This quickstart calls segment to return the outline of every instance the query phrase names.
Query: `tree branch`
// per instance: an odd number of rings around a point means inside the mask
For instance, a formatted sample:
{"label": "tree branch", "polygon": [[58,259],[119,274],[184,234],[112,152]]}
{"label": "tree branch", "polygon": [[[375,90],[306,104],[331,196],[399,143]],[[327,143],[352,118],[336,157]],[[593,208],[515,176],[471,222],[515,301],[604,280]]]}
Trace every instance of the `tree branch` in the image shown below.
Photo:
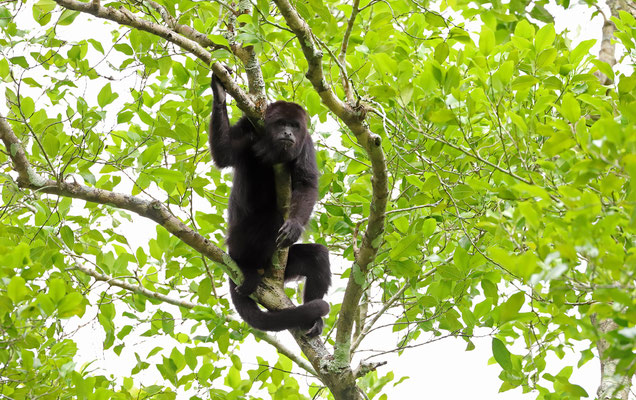
{"label": "tree branch", "polygon": [[[353,353],[357,348],[365,337],[367,336],[371,329],[381,316],[402,296],[405,291],[410,285],[407,283],[387,301],[385,302],[383,306],[374,316],[369,322],[365,324],[358,336],[354,338],[354,342],[351,346],[351,352]],[[425,275],[429,276],[431,273],[430,271]]]}
{"label": "tree branch", "polygon": [[218,76],[227,92],[235,99],[239,108],[252,118],[259,119],[262,115],[261,111],[245,92],[233,81],[229,73],[224,66],[217,62],[213,62],[211,54],[206,50],[196,41],[185,37],[173,30],[165,26],[135,16],[132,12],[127,9],[122,7],[118,10],[111,7],[103,7],[97,2],[85,3],[75,0],[55,0],[57,4],[65,8],[89,14],[100,18],[105,19],[159,36],[193,54],[207,64],[211,64],[213,72]]}
{"label": "tree branch", "polygon": [[[41,177],[32,168],[27,158],[22,145],[5,118],[0,115],[0,139],[7,149],[18,174],[18,186],[54,195],[76,198],[91,202],[109,205],[128,210],[154,221],[200,253],[220,264],[233,281],[240,283],[242,274],[232,259],[220,249],[172,215],[166,207],[158,201],[149,201],[133,196],[80,185],[76,183],[58,182]],[[100,281],[177,306],[191,309],[198,305],[184,300],[178,300],[149,290],[141,286],[128,283],[76,264],[76,269]],[[291,302],[280,288],[258,288],[255,298],[269,309],[278,309],[291,306]],[[314,368],[308,363],[268,334],[254,330],[256,336],[273,345],[280,352],[311,374],[317,376]]]}
{"label": "tree branch", "polygon": [[141,216],[154,221],[202,254],[223,266],[225,271],[234,279],[240,279],[242,275],[229,256],[205,238],[187,226],[170,212],[161,202],[154,200],[150,201],[134,196],[81,185],[77,183],[54,181],[38,175],[29,163],[21,143],[4,117],[0,116],[0,137],[8,151],[18,175],[17,183],[20,187],[35,190],[40,192],[79,199],[100,204],[110,205],[131,211]]}
{"label": "tree branch", "polygon": [[381,144],[381,138],[370,131],[364,120],[366,112],[363,108],[355,109],[339,100],[326,82],[322,66],[322,52],[318,50],[309,27],[287,0],[274,0],[288,25],[296,35],[303,52],[308,62],[308,69],[306,76],[320,96],[324,104],[351,129],[359,143],[366,151],[371,162],[372,172],[372,196],[367,227],[362,239],[361,245],[347,285],[337,324],[336,343],[336,358],[343,357],[340,361],[348,365],[353,324],[363,290],[364,277],[370,264],[375,258],[381,237],[384,231],[385,212],[388,198],[388,188],[386,164]]}
{"label": "tree branch", "polygon": [[142,2],[147,4],[159,13],[170,29],[196,42],[204,47],[209,47],[214,50],[221,49],[227,49],[227,47],[216,43],[213,41],[206,35],[187,25],[179,24],[176,18],[170,14],[165,7],[151,0],[142,0]]}
{"label": "tree branch", "polygon": [[[143,217],[153,220],[201,254],[218,263],[234,282],[238,284],[242,281],[242,274],[231,257],[198,233],[187,226],[175,216],[159,201],[151,201],[129,195],[86,186],[74,183],[55,181],[43,177],[37,174],[28,161],[22,145],[5,118],[0,115],[0,140],[4,142],[15,168],[19,175],[17,182],[20,187],[34,190],[45,193],[79,199],[100,204],[111,205],[115,207],[131,211]],[[274,284],[266,279],[253,295],[256,300],[270,310],[294,306],[291,301],[285,294],[282,287]]]}
{"label": "tree branch", "polygon": [[599,355],[601,370],[601,381],[597,391],[597,398],[600,400],[609,400],[614,399],[627,400],[630,392],[632,376],[626,375],[617,368],[620,360],[607,356],[606,351],[610,348],[610,344],[603,337],[612,331],[618,329],[618,325],[611,319],[598,320],[596,315],[592,315],[591,320],[593,324],[601,333],[601,337],[596,343]]}
{"label": "tree branch", "polygon": [[360,378],[382,366],[386,365],[387,364],[386,360],[381,362],[361,362],[359,366],[354,370],[354,375],[356,378]]}
{"label": "tree branch", "polygon": [[[86,267],[76,264],[75,269],[83,273],[92,277],[97,281],[104,282],[113,287],[118,287],[139,295],[142,295],[148,298],[159,300],[165,303],[188,309],[192,309],[203,306],[201,305],[180,299],[176,299],[150,290],[140,285],[135,285],[116,278],[111,277]],[[303,369],[312,375],[317,376],[316,372],[308,362],[292,351],[273,336],[262,331],[252,330],[254,336],[270,344],[277,349],[279,353],[284,355],[290,359]],[[242,322],[242,321],[231,316],[224,316],[227,321]]]}
{"label": "tree branch", "polygon": [[[601,333],[601,337],[596,342],[596,346],[599,353],[601,376],[601,381],[597,391],[597,399],[604,400],[616,399],[627,400],[631,389],[632,374],[627,375],[618,368],[620,358],[613,358],[606,353],[610,347],[610,343],[604,338],[609,332],[618,329],[617,323],[611,319],[598,320],[595,314],[591,316],[591,322]],[[608,63],[612,68],[616,63],[614,37],[616,29],[614,22],[608,19],[603,12],[604,24],[602,28],[602,35],[601,48],[599,54],[599,60]],[[607,4],[613,17],[618,18],[620,9],[631,13],[632,15],[636,16],[636,7],[623,0],[608,0]],[[595,74],[602,85],[608,85],[612,83],[612,79],[597,70]]]}
{"label": "tree branch", "polygon": [[[237,17],[244,14],[251,14],[254,6],[248,1],[243,1],[238,3],[239,9],[237,14],[231,14],[228,19],[228,38],[232,51],[241,61],[245,69],[248,81],[249,92],[255,100],[256,103],[263,111],[266,107],[267,103],[265,93],[265,86],[260,63],[252,45],[247,46],[243,46],[237,39],[236,31]],[[238,25],[243,26],[244,22]]]}
{"label": "tree branch", "polygon": [[355,20],[359,12],[359,8],[360,0],[354,0],[352,7],[352,13],[348,21],[347,27],[343,37],[340,53],[338,57],[339,63],[341,67],[341,79],[345,95],[348,101],[353,104],[354,98],[346,68],[346,58],[350,37],[354,26]]}
{"label": "tree branch", "polygon": [[196,56],[207,64],[212,63],[211,54],[195,41],[180,35],[172,29],[162,25],[136,17],[132,12],[127,9],[122,7],[118,10],[111,7],[104,7],[96,3],[86,3],[75,0],[55,0],[58,5],[68,9],[90,14],[99,18],[106,19],[124,25],[148,32],[161,37],[175,44]]}

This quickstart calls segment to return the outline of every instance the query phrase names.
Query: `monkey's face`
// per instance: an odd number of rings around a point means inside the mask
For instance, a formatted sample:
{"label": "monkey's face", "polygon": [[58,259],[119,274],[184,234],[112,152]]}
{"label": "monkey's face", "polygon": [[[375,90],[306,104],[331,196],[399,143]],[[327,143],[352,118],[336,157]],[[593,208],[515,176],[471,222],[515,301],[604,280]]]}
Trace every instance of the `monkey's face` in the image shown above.
{"label": "monkey's face", "polygon": [[300,125],[296,120],[286,120],[281,118],[273,122],[266,130],[269,130],[268,136],[272,138],[273,142],[275,143],[275,147],[279,147],[281,150],[288,151],[298,142],[297,138],[301,136]]}
{"label": "monkey's face", "polygon": [[305,134],[305,128],[301,126],[299,121],[293,120],[287,120],[282,118],[272,121],[265,121],[265,134],[260,143],[258,152],[262,159],[272,164],[291,161],[297,158],[300,153]]}
{"label": "monkey's face", "polygon": [[254,148],[255,152],[259,158],[264,162],[273,164],[292,161],[298,157],[302,150],[303,143],[307,134],[307,122],[308,118],[306,113],[302,107],[294,103],[278,101],[268,107],[264,118],[265,126],[265,134],[259,139]]}

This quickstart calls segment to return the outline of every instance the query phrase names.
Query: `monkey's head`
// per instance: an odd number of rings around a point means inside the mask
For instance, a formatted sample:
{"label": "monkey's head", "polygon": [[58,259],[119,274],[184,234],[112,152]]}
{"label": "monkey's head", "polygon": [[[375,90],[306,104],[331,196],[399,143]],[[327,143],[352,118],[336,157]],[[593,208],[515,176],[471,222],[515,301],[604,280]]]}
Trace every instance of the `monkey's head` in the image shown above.
{"label": "monkey's head", "polygon": [[276,101],[268,106],[265,112],[264,119],[265,134],[255,144],[254,149],[257,155],[262,161],[273,164],[292,161],[296,159],[301,153],[307,134],[307,126],[309,118],[303,107],[295,103],[283,101]]}

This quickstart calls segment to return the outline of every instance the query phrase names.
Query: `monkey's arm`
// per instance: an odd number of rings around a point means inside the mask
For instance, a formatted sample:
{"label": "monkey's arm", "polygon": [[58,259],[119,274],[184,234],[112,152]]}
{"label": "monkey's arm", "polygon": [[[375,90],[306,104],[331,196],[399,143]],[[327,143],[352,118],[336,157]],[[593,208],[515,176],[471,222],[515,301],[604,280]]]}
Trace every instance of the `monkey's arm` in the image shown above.
{"label": "monkey's arm", "polygon": [[304,227],[308,222],[318,196],[318,172],[314,147],[310,137],[307,135],[301,154],[295,161],[290,171],[292,183],[292,190],[289,216],[280,229],[277,244],[278,247],[288,247],[298,240]]}
{"label": "monkey's arm", "polygon": [[234,157],[232,147],[232,139],[230,133],[230,122],[227,114],[226,97],[225,89],[219,79],[213,74],[211,83],[211,87],[213,92],[213,107],[210,121],[209,140],[209,144],[213,160],[217,167],[222,168],[232,166],[234,162]]}

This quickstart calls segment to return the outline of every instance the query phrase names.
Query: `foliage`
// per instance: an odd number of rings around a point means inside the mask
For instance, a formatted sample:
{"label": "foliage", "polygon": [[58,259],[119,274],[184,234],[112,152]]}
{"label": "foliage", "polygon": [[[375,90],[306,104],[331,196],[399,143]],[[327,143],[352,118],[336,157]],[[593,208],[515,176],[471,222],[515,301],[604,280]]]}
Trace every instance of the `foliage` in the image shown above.
{"label": "foliage", "polygon": [[[636,172],[636,77],[619,74],[590,54],[591,40],[574,45],[556,31],[542,0],[527,13],[528,0],[473,8],[467,1],[444,2],[442,9],[424,8],[428,2],[362,2],[350,38],[346,67],[349,83],[369,110],[367,124],[381,138],[388,169],[390,196],[384,236],[366,282],[370,309],[398,294],[386,319],[394,336],[387,350],[425,341],[423,337],[462,336],[471,350],[476,330],[492,336],[493,359],[501,368],[502,390],[536,391],[538,399],[578,399],[590,395],[570,381],[573,365],[554,372],[545,361],[552,354],[560,358],[577,343],[595,343],[602,335],[589,318],[612,319],[620,328],[604,336],[621,372],[636,372],[634,344],[636,333],[636,246],[636,192],[630,183]],[[115,207],[42,194],[17,187],[8,148],[0,154],[3,209],[0,219],[0,396],[12,398],[182,398],[241,398],[267,395],[274,399],[330,397],[317,380],[306,381],[286,372],[293,369],[291,360],[258,358],[255,367],[234,355],[250,330],[226,317],[232,312],[222,288],[226,286],[224,272],[163,228]],[[108,23],[59,7],[52,0],[0,4],[0,70],[11,127],[20,138],[36,171],[49,179],[75,180],[93,187],[160,199],[182,220],[215,243],[222,244],[229,175],[212,167],[207,152],[207,126],[211,100],[209,66],[153,34]],[[258,0],[254,13],[238,17],[236,40],[252,46],[260,61],[268,97],[299,102],[313,115],[318,154],[321,200],[305,239],[326,244],[340,258],[341,288],[351,272],[359,232],[370,212],[372,174],[365,152],[329,111],[306,78],[307,60],[273,3]],[[325,76],[339,96],[345,97],[337,58],[353,5],[327,0],[295,3],[323,48]],[[138,362],[115,377],[76,363],[77,339],[64,323],[89,314],[96,316],[105,337],[102,347],[108,352],[133,354]],[[216,2],[160,2],[181,24],[205,33],[215,42],[227,46],[226,9]],[[117,286],[97,285],[80,266],[174,299],[192,302],[193,307],[175,307]],[[617,37],[633,63],[636,35],[635,18],[624,12],[616,19]],[[386,398],[383,390],[394,374],[379,370],[361,380],[369,398]],[[102,6],[123,7],[154,21],[162,18],[147,2],[108,2]],[[233,66],[236,80],[245,84],[240,64],[225,47],[211,52],[214,60]],[[151,350],[138,355],[128,341],[132,337],[162,338]],[[161,373],[162,385],[144,386],[137,377],[150,370]],[[596,69],[615,79],[615,86],[601,86],[593,73]],[[326,325],[333,328],[340,304],[334,304]],[[578,366],[594,358],[591,349],[582,352]],[[524,345],[525,352],[512,351],[512,343]],[[480,25],[464,24],[479,15]]]}

